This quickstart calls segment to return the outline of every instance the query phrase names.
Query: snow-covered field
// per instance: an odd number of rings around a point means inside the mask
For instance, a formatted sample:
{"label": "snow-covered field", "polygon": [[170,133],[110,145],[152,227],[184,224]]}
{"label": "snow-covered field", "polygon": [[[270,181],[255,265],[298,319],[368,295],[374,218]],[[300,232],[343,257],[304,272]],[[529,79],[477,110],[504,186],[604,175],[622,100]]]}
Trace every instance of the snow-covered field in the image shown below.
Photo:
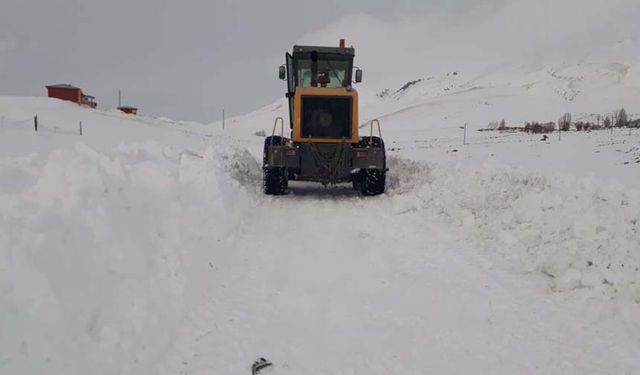
{"label": "snow-covered field", "polygon": [[[503,118],[512,123],[554,120],[566,111],[585,117],[625,106],[630,113],[638,113],[639,77],[635,61],[620,63],[601,62],[541,69],[518,68],[498,76],[495,71],[467,78],[464,72],[430,78],[379,99],[365,86],[362,119],[381,118],[390,164],[387,193],[375,198],[360,197],[346,186],[327,189],[313,184],[293,184],[290,195],[268,198],[261,193],[260,156],[263,138],[255,133],[270,132],[274,117],[287,113],[284,100],[227,121],[224,132],[220,123],[206,125],[84,109],[68,103],[42,98],[0,97],[0,374],[248,374],[252,361],[261,356],[274,361],[273,374],[466,374],[637,374],[640,367],[640,129],[557,134],[542,142],[539,135],[475,131]],[[466,146],[462,144],[464,123],[469,127]],[[32,131],[34,115],[39,118],[39,132]]]}

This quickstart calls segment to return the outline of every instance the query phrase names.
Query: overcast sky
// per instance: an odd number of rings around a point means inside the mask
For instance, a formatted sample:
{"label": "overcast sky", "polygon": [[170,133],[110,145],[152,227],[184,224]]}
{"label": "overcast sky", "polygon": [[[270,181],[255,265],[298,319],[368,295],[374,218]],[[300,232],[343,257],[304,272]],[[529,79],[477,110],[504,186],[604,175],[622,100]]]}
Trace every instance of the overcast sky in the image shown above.
{"label": "overcast sky", "polygon": [[[446,37],[436,31],[458,20],[467,24],[472,20],[482,29],[483,20],[491,19],[497,13],[508,26],[535,23],[535,40],[519,34],[519,40],[500,40],[536,47],[541,34],[556,20],[545,21],[550,13],[564,10],[558,4],[564,1],[478,0],[351,0],[302,1],[298,0],[244,1],[215,0],[0,0],[0,95],[45,95],[45,84],[70,83],[82,87],[87,93],[95,95],[102,109],[113,108],[117,103],[117,89],[123,89],[124,104],[139,106],[145,114],[206,122],[217,120],[223,106],[229,115],[247,112],[272,102],[283,95],[284,85],[277,78],[277,66],[282,63],[284,51],[298,41],[325,43],[337,43],[337,35],[363,40],[363,34],[372,35],[366,55],[370,62],[375,52],[390,51],[396,53],[423,48],[423,61],[427,61],[435,43]],[[578,28],[559,36],[567,44],[576,44],[575,34],[580,34],[584,40],[593,37],[594,26],[577,24]],[[567,0],[575,4],[592,3],[593,13],[600,18],[602,4],[633,5],[635,0]],[[384,37],[394,33],[399,25],[406,34],[413,35],[400,50],[394,41]],[[468,35],[456,35],[455,27],[447,34],[448,44],[474,38]],[[528,12],[527,6],[534,7],[530,18],[511,10],[510,3],[528,4],[517,12]],[[437,49],[438,54],[452,52],[447,64],[455,60],[455,45],[449,51]],[[627,31],[621,26],[613,26],[622,36]],[[569,18],[574,19],[582,10],[576,8]],[[420,42],[431,39],[431,47]],[[607,26],[609,21],[605,16],[601,23]],[[426,64],[423,69],[436,69]],[[320,36],[315,30],[325,30]],[[381,43],[379,51],[374,43]]]}

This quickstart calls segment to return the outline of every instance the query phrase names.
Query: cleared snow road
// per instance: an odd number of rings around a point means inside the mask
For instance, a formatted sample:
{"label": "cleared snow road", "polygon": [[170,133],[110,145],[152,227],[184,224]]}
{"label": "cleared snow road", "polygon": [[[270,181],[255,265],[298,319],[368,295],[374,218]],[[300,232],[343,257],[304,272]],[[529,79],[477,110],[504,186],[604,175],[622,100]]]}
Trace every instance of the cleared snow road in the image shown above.
{"label": "cleared snow road", "polygon": [[357,374],[494,373],[506,374],[631,373],[640,366],[633,349],[640,341],[628,335],[629,327],[639,328],[608,302],[579,291],[572,294],[551,293],[545,276],[515,275],[498,269],[465,239],[464,228],[446,219],[446,215],[405,209],[407,182],[392,181],[389,196],[362,199],[347,188],[325,190],[314,185],[292,185],[294,191],[288,196],[262,199],[241,221],[230,245],[231,254],[219,254],[223,260],[216,265],[216,276],[209,281],[210,302],[190,316],[173,347],[172,353],[159,369],[169,374],[249,373],[250,362],[259,357],[266,357],[275,363],[275,368],[264,371],[276,374]]}

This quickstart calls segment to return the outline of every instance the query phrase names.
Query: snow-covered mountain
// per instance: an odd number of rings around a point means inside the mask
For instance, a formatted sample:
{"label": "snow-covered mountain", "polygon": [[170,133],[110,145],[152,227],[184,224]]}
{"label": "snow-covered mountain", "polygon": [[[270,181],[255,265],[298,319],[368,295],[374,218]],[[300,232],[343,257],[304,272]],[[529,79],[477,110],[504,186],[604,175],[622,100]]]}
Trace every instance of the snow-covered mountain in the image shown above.
{"label": "snow-covered mountain", "polygon": [[[302,44],[334,44],[341,37],[356,48],[356,63],[365,70],[365,83],[357,87],[366,103],[363,110],[365,119],[385,117],[392,113],[415,109],[416,115],[435,127],[456,126],[466,123],[475,128],[485,127],[488,122],[504,119],[513,124],[521,124],[527,121],[555,121],[566,111],[579,116],[594,113],[610,113],[623,107],[632,112],[640,113],[637,100],[640,96],[640,59],[637,52],[640,48],[640,9],[633,0],[618,0],[605,3],[574,0],[555,1],[547,0],[533,2],[516,0],[507,2],[487,2],[483,5],[470,6],[466,11],[454,15],[446,11],[408,16],[399,21],[377,19],[364,14],[349,16],[300,38]],[[377,97],[384,92],[389,93],[381,100]],[[417,82],[403,90],[404,85]]]}

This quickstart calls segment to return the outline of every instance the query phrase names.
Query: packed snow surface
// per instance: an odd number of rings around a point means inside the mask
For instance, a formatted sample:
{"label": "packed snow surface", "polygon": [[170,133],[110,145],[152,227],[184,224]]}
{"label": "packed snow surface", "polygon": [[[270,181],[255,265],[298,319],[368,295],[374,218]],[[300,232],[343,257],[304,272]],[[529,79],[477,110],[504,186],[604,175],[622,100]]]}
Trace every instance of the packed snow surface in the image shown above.
{"label": "packed snow surface", "polygon": [[[549,70],[527,69],[492,77],[492,73],[469,78],[462,72],[422,80],[379,97],[365,95],[362,119],[381,118],[389,162],[388,191],[380,197],[362,198],[345,185],[326,189],[318,185],[292,183],[289,195],[269,198],[261,193],[262,134],[270,134],[274,117],[287,114],[284,100],[227,122],[224,132],[219,123],[204,125],[84,109],[63,101],[0,96],[0,374],[247,374],[254,359],[264,356],[275,363],[265,374],[413,374],[436,373],[549,374],[634,374],[640,371],[640,194],[640,130],[625,130],[567,133],[540,142],[540,135],[475,131],[493,121],[553,120],[569,110],[586,118],[601,111],[614,111],[620,100],[598,101],[590,94],[604,87],[624,98],[638,98],[637,72],[632,65],[606,63]],[[468,124],[466,145],[462,144],[464,123]],[[34,131],[33,116],[38,115],[39,131]],[[627,102],[629,113],[640,111]]]}

